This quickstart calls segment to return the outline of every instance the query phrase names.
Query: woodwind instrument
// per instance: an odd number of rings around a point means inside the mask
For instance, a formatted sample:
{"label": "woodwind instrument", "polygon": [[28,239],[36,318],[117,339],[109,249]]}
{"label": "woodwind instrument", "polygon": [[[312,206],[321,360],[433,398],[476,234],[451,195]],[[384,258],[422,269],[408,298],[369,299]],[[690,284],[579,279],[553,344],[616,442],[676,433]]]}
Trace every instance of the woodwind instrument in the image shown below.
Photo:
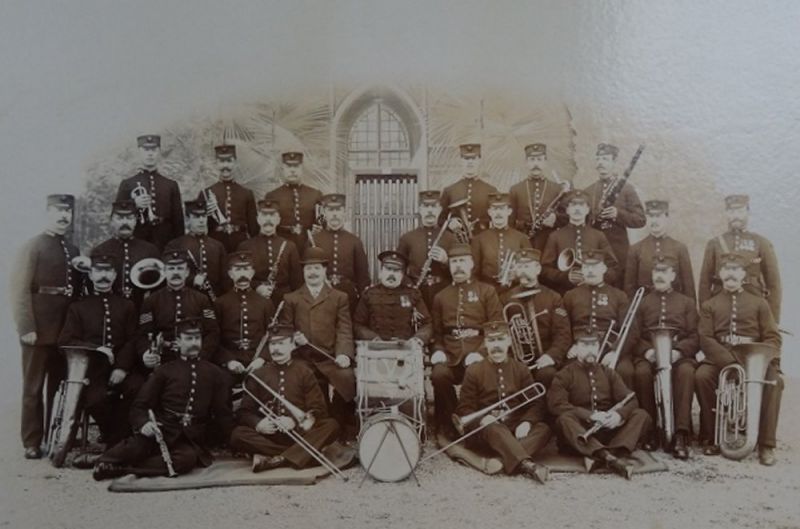
{"label": "woodwind instrument", "polygon": [[167,468],[169,477],[175,477],[177,474],[174,469],[173,462],[163,435],[163,433],[157,423],[155,415],[152,409],[148,409],[148,414],[150,422],[152,422],[155,427],[155,439],[159,447],[161,456]]}
{"label": "woodwind instrument", "polygon": [[[433,258],[429,249],[426,260],[423,264],[420,271],[419,276],[414,284],[415,288],[419,288],[424,282],[431,270]],[[436,246],[437,246],[440,240],[447,228],[449,220],[452,218],[452,213],[448,213],[448,214],[439,231],[436,237],[431,244],[431,249]]]}

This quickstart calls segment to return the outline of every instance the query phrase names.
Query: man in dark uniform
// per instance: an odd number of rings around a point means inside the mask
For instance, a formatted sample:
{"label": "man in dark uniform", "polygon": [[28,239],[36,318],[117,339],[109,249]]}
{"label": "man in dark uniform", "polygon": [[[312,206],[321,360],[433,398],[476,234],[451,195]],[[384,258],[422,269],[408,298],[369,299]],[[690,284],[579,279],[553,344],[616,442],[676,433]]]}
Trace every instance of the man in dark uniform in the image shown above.
{"label": "man in dark uniform", "polygon": [[281,224],[278,229],[281,235],[294,242],[299,250],[306,248],[308,231],[313,229],[317,221],[317,205],[322,196],[320,191],[301,182],[303,172],[304,156],[302,152],[288,151],[282,153],[282,173],[283,185],[267,193],[264,198],[275,201],[279,208]]}
{"label": "man in dark uniform", "polygon": [[192,266],[190,275],[187,281],[194,288],[205,294],[213,301],[224,292],[224,276],[226,257],[226,250],[222,243],[208,236],[208,218],[206,214],[206,204],[200,200],[185,202],[187,226],[187,233],[169,242],[166,246],[166,251],[175,250],[184,252]]}
{"label": "man in dark uniform", "polygon": [[161,140],[160,135],[140,135],[137,140],[142,166],[135,175],[121,181],[115,200],[134,200],[138,211],[138,220],[134,233],[135,237],[149,241],[162,250],[166,243],[184,233],[184,221],[180,191],[178,183],[161,175],[157,169],[161,148]]}
{"label": "man in dark uniform", "polygon": [[345,201],[345,196],[341,194],[327,194],[320,199],[326,228],[313,235],[313,241],[308,242],[325,250],[330,259],[328,270],[328,280],[334,288],[347,294],[350,302],[351,312],[354,310],[360,296],[370,283],[368,259],[362,241],[354,234],[344,229]]}
{"label": "man in dark uniform", "polygon": [[512,212],[508,194],[502,193],[493,193],[488,196],[490,224],[488,228],[473,237],[471,244],[475,265],[475,275],[479,280],[495,287],[499,293],[509,288],[514,279],[514,270],[513,263],[520,249],[531,247],[528,237],[521,232],[509,227],[509,219]]}
{"label": "man in dark uniform", "polygon": [[219,177],[219,181],[203,190],[198,197],[199,201],[205,203],[207,207],[209,235],[220,242],[224,247],[226,252],[234,252],[241,242],[258,233],[259,229],[256,219],[256,206],[253,192],[235,181],[233,173],[237,158],[235,145],[217,145],[215,149],[216,164]]}
{"label": "man in dark uniform", "polygon": [[518,230],[526,234],[530,239],[531,245],[539,250],[543,250],[548,236],[558,227],[566,224],[566,217],[562,210],[559,198],[570,189],[570,184],[566,182],[555,182],[547,178],[544,171],[548,166],[546,145],[542,143],[527,144],[524,148],[528,170],[528,175],[524,180],[513,185],[509,191],[511,206],[513,211],[512,224]]}
{"label": "man in dark uniform", "polygon": [[70,303],[78,294],[79,280],[78,273],[72,268],[72,259],[79,255],[79,251],[65,236],[72,222],[74,199],[73,195],[48,195],[47,200],[47,226],[44,232],[28,241],[19,254],[11,284],[15,323],[22,350],[23,386],[21,425],[21,436],[26,458],[37,459],[42,456],[40,447],[44,436],[44,425],[48,415],[44,407],[43,390],[47,376],[46,401],[51,404],[57,388],[66,373],[66,364],[56,345]]}
{"label": "man in dark uniform", "polygon": [[228,255],[228,274],[233,284],[233,288],[215,301],[215,310],[220,329],[220,346],[216,360],[237,380],[247,371],[251,372],[263,366],[267,356],[262,349],[259,353],[258,348],[273,318],[275,309],[270,299],[258,295],[251,287],[251,281],[254,275],[252,256],[249,252],[238,251]]}
{"label": "man in dark uniform", "polygon": [[[599,351],[599,336],[590,330],[579,329],[575,332],[576,338],[577,361],[569,364],[556,375],[547,394],[549,412],[557,417],[556,430],[560,439],[565,445],[583,455],[603,463],[615,473],[630,479],[633,471],[632,466],[622,462],[617,457],[631,455],[640,440],[651,434],[652,422],[648,414],[638,406],[635,395],[623,406],[613,409],[631,393],[618,374],[613,370],[597,362]],[[598,424],[602,428],[585,440],[580,437],[591,427]]]}
{"label": "man in dark uniform", "polygon": [[702,268],[700,272],[699,293],[699,300],[701,304],[722,290],[721,280],[716,274],[720,267],[720,254],[732,252],[741,253],[747,257],[746,267],[747,275],[743,287],[749,292],[766,299],[776,321],[780,323],[782,293],[780,275],[776,256],[772,243],[764,237],[747,230],[749,215],[749,197],[745,195],[730,195],[725,198],[726,213],[729,230],[723,234],[707,242]]}
{"label": "man in dark uniform", "polygon": [[345,430],[346,437],[355,435],[355,410],[356,380],[352,365],[355,355],[349,303],[345,294],[330,287],[325,281],[328,256],[322,248],[314,247],[305,250],[302,262],[305,284],[297,290],[286,295],[284,309],[279,318],[280,323],[293,326],[296,331],[294,338],[300,348],[297,358],[309,362],[320,384],[324,395],[328,395],[328,385],[333,387],[334,393],[330,408],[331,414]]}
{"label": "man in dark uniform", "polygon": [[676,277],[671,288],[680,293],[695,299],[695,287],[691,261],[686,245],[667,235],[669,224],[669,202],[665,200],[647,200],[645,204],[645,213],[647,221],[648,236],[630,247],[625,268],[624,290],[628,296],[632,296],[639,287],[652,287],[652,272],[654,264],[661,255],[671,257],[677,267],[675,271]]}
{"label": "man in dark uniform", "polygon": [[[272,362],[256,370],[252,375],[259,380],[247,380],[246,387],[258,400],[248,394],[244,398],[237,417],[238,424],[231,434],[230,444],[233,449],[253,455],[253,473],[286,466],[299,469],[314,465],[316,461],[305,448],[293,441],[286,431],[293,431],[319,451],[336,439],[340,428],[337,422],[328,416],[326,401],[312,370],[306,363],[292,359],[292,354],[295,348],[293,327],[278,325],[269,336],[269,352]],[[295,406],[309,418],[306,424],[298,423],[297,419],[287,408],[286,403],[276,398],[275,395]],[[267,417],[261,410],[262,405],[266,406],[275,414],[275,418]],[[272,394],[263,385],[273,389]]]}
{"label": "man in dark uniform", "polygon": [[504,294],[501,299],[505,308],[510,303],[520,303],[528,322],[535,322],[542,348],[540,352],[537,348],[533,374],[534,380],[548,387],[556,373],[566,360],[566,354],[572,343],[572,339],[569,316],[558,293],[538,283],[538,277],[541,270],[539,249],[523,249],[519,251],[515,267],[515,273],[519,280],[518,284]]}
{"label": "man in dark uniform", "polygon": [[[583,282],[580,264],[584,257],[585,252],[591,250],[602,250],[607,257],[608,269],[605,281],[612,283],[621,272],[618,270],[619,262],[603,232],[586,225],[587,218],[590,212],[589,197],[584,191],[574,190],[566,195],[564,199],[569,223],[550,234],[545,245],[542,258],[543,269],[541,281],[563,295],[569,290]],[[560,271],[558,265],[558,258],[565,249],[571,249],[574,253],[576,262],[568,271]]]}
{"label": "man in dark uniform", "polygon": [[[636,191],[629,182],[625,182],[621,191],[611,205],[604,207],[603,198],[621,177],[618,173],[617,160],[619,151],[617,147],[609,144],[602,143],[597,146],[596,157],[596,168],[600,179],[586,188],[594,216],[593,225],[604,233],[621,267],[626,263],[629,244],[627,229],[644,227],[646,220],[641,202]],[[608,279],[610,283],[619,288],[623,286],[623,275],[621,272],[616,278]]]}
{"label": "man in dark uniform", "polygon": [[[93,252],[89,277],[93,286],[93,294],[70,305],[58,340],[59,346],[88,347],[95,349],[90,354],[86,378],[89,382],[83,389],[80,396],[82,405],[94,419],[106,444],[110,446],[127,436],[127,418],[129,407],[136,393],[132,391],[125,391],[125,386],[138,389],[141,384],[127,385],[123,384],[136,362],[135,342],[138,314],[133,302],[113,293],[112,289],[117,275],[115,257]],[[119,399],[121,389],[123,399]]]}
{"label": "man in dark uniform", "polygon": [[449,265],[453,283],[438,293],[434,299],[432,310],[433,329],[432,364],[431,380],[434,392],[436,422],[440,434],[453,439],[457,437],[450,419],[457,405],[455,385],[460,384],[467,366],[483,359],[480,349],[482,344],[482,324],[502,319],[502,310],[498,296],[493,287],[472,279],[474,264],[470,245],[458,243],[452,246],[449,253]]}
{"label": "man in dark uniform", "polygon": [[144,259],[160,258],[161,252],[154,244],[134,236],[136,221],[137,209],[135,203],[131,200],[121,200],[113,202],[110,223],[113,236],[107,240],[97,245],[91,252],[94,253],[113,256],[117,274],[114,286],[114,291],[125,298],[133,301],[138,311],[141,306],[145,291],[132,283],[131,270],[135,264]]}
{"label": "man in dark uniform", "polygon": [[98,458],[93,475],[96,480],[108,479],[131,473],[140,476],[167,476],[170,468],[160,450],[157,438],[159,430],[167,449],[172,469],[177,474],[186,474],[198,465],[209,466],[213,460],[211,454],[204,445],[210,422],[214,422],[227,439],[234,425],[229,400],[229,389],[225,377],[221,377],[219,367],[201,358],[202,338],[201,323],[197,318],[178,322],[176,335],[179,354],[176,359],[161,366],[150,376],[132,405],[130,420],[134,434],[108,450]]}
{"label": "man in dark uniform", "polygon": [[[633,388],[636,392],[639,403],[655,422],[658,417],[654,392],[654,374],[661,369],[671,369],[674,419],[674,447],[665,446],[666,451],[672,449],[674,458],[688,459],[688,441],[691,428],[691,411],[694,394],[694,378],[697,365],[695,356],[699,349],[697,330],[698,317],[694,299],[675,290],[671,287],[676,280],[680,262],[671,255],[660,254],[653,257],[652,278],[653,290],[643,298],[635,318],[636,334],[641,337],[632,350],[634,371]],[[670,332],[672,346],[668,365],[658,366],[653,340],[653,331],[658,328],[668,328]],[[658,436],[654,435],[652,440],[646,441],[653,449],[659,442]]]}
{"label": "man in dark uniform", "polygon": [[[499,192],[496,187],[487,183],[480,178],[481,157],[481,145],[477,143],[467,143],[459,146],[462,163],[462,178],[444,189],[440,199],[443,210],[443,215],[451,211],[451,205],[464,201],[463,208],[464,218],[456,211],[452,211],[453,215],[448,224],[449,229],[453,232],[460,230],[466,230],[471,232],[473,236],[487,227],[489,222],[488,213],[488,200],[489,194]],[[469,227],[464,225],[465,218],[470,223]]]}
{"label": "man in dark uniform", "polygon": [[[178,350],[177,335],[175,331],[176,322],[189,318],[201,318],[203,330],[203,339],[201,357],[214,362],[219,342],[219,327],[212,303],[207,296],[185,284],[190,273],[186,252],[179,250],[173,250],[165,253],[162,259],[165,265],[166,285],[148,296],[143,303],[139,318],[139,339],[137,343],[137,351],[140,355],[145,368],[152,369],[177,357]],[[163,341],[160,350],[154,350],[153,343],[159,334]]]}
{"label": "man in dark uniform", "polygon": [[407,275],[421,291],[426,306],[430,308],[436,294],[444,288],[450,281],[449,271],[447,265],[447,251],[456,241],[452,233],[443,225],[439,226],[439,218],[443,208],[439,202],[441,192],[428,190],[419,192],[419,208],[420,226],[402,235],[399,240],[397,250],[407,258],[408,262]]}
{"label": "man in dark uniform", "polygon": [[368,288],[361,297],[353,317],[355,338],[362,340],[389,340],[393,339],[414,340],[419,351],[430,339],[432,330],[429,311],[423,301],[421,293],[415,287],[404,284],[404,273],[407,261],[403,255],[395,251],[384,251],[377,256],[380,262],[379,283]]}
{"label": "man in dark uniform", "polygon": [[[546,446],[551,436],[550,427],[544,422],[546,414],[546,404],[543,391],[541,396],[512,413],[498,418],[500,414],[521,404],[523,397],[512,399],[492,413],[485,414],[476,425],[466,425],[465,429],[483,428],[468,444],[487,447],[501,456],[506,474],[521,473],[541,483],[547,481],[549,474],[547,467],[535,464],[531,458]],[[531,386],[533,380],[527,366],[510,357],[508,353],[511,343],[508,328],[504,321],[484,323],[483,330],[486,359],[471,365],[466,369],[455,414],[460,417],[479,411]]]}
{"label": "man in dark uniform", "polygon": [[[701,441],[706,455],[716,455],[721,450],[713,444],[715,419],[716,392],[720,369],[740,361],[732,350],[735,345],[757,342],[765,343],[779,349],[782,341],[776,321],[766,300],[760,296],[744,289],[745,281],[749,274],[752,257],[749,253],[730,253],[718,256],[718,277],[722,284],[722,291],[701,305],[699,327],[700,347],[705,355],[705,359],[695,372],[695,386],[701,410]],[[760,414],[760,423],[758,440],[759,460],[763,465],[771,466],[776,462],[774,452],[779,411],[784,383],[778,357],[768,365],[764,379],[775,383],[764,385]]]}
{"label": "man in dark uniform", "polygon": [[299,288],[302,284],[302,273],[299,255],[299,250],[291,239],[279,236],[276,232],[281,221],[280,214],[280,205],[275,199],[265,199],[257,202],[258,209],[257,220],[260,227],[260,233],[240,244],[238,250],[249,252],[252,258],[255,274],[253,279],[255,291],[266,299],[270,299],[275,307],[281,302],[286,294]]}

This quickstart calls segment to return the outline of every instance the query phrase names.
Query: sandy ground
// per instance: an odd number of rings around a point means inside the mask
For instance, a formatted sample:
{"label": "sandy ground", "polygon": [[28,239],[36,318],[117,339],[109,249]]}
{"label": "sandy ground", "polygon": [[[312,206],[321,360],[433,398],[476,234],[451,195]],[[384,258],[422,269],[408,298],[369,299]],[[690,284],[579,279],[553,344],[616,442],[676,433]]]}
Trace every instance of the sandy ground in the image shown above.
{"label": "sandy ground", "polygon": [[770,469],[759,465],[754,455],[739,464],[719,457],[707,458],[695,453],[688,463],[668,459],[670,472],[637,476],[629,483],[615,476],[555,474],[545,487],[520,477],[486,476],[440,456],[417,468],[420,488],[411,479],[394,485],[367,482],[358,489],[363,474],[359,466],[347,471],[351,481],[344,484],[331,477],[314,486],[242,487],[142,494],[109,493],[106,483],[93,482],[88,471],[52,468],[47,461],[24,461],[17,437],[18,416],[16,403],[8,399],[1,404],[4,417],[0,427],[0,527],[109,529],[143,527],[183,528],[316,527],[336,528],[385,527],[495,527],[512,528],[528,526],[569,528],[680,528],[717,527],[800,528],[800,424],[792,413],[800,407],[800,380],[788,380],[779,435],[778,465]]}

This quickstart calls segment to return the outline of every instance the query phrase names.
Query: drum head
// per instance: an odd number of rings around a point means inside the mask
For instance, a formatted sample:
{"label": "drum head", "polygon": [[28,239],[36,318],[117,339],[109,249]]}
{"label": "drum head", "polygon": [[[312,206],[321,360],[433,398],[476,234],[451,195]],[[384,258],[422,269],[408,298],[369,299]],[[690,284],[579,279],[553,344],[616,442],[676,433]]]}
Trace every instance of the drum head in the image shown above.
{"label": "drum head", "polygon": [[419,461],[421,449],[416,432],[406,419],[398,415],[380,415],[369,419],[365,424],[360,434],[358,451],[361,465],[372,478],[384,482],[395,482],[403,480],[409,476]]}

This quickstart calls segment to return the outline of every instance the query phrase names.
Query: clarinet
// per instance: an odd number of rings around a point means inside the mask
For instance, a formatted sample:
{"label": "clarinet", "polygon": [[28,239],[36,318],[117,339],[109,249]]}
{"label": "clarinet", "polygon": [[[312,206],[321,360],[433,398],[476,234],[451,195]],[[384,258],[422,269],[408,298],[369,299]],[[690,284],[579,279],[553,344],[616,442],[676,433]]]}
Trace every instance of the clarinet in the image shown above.
{"label": "clarinet", "polygon": [[[612,185],[608,187],[601,197],[597,210],[595,215],[604,209],[612,206],[616,201],[624,186],[628,180],[636,164],[644,149],[644,144],[640,144],[629,165],[624,172],[622,177],[618,178]],[[611,226],[611,222],[604,219],[595,219],[594,224],[601,229],[606,229]]]}

